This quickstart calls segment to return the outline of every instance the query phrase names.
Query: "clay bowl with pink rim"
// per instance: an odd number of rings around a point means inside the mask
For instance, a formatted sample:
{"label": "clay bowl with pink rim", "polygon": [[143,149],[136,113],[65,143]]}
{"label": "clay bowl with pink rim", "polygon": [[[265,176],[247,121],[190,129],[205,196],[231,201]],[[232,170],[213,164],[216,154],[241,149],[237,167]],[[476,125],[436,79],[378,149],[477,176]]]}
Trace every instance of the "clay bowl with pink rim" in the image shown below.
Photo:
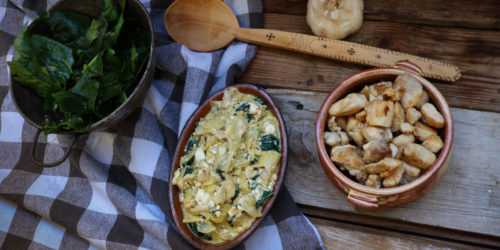
{"label": "clay bowl with pink rim", "polygon": [[229,249],[234,247],[240,243],[250,235],[259,225],[269,212],[275,200],[282,185],[287,167],[288,145],[286,130],[284,121],[280,112],[270,96],[265,92],[254,85],[244,84],[237,84],[231,86],[246,94],[250,94],[263,100],[267,103],[268,108],[277,119],[280,125],[281,143],[282,156],[279,165],[280,167],[273,191],[273,195],[264,205],[262,209],[263,216],[256,219],[250,227],[235,238],[229,241],[218,243],[213,243],[207,242],[201,239],[194,234],[183,221],[183,214],[181,204],[179,200],[179,188],[173,185],[172,181],[175,170],[180,167],[180,161],[187,143],[196,126],[196,122],[207,115],[211,109],[210,102],[222,100],[224,89],[216,93],[206,100],[195,112],[188,121],[185,126],[179,139],[171,167],[169,187],[169,196],[170,204],[174,221],[177,228],[186,241],[195,247],[202,249]]}
{"label": "clay bowl with pink rim", "polygon": [[[376,68],[360,72],[346,79],[330,92],[324,101],[319,111],[315,126],[315,137],[318,154],[323,169],[328,178],[336,187],[347,195],[347,200],[356,206],[369,209],[374,209],[380,206],[395,206],[407,203],[419,198],[425,194],[436,185],[444,173],[448,166],[451,158],[451,154],[453,137],[453,121],[450,109],[445,99],[435,86],[420,75],[421,69],[414,64],[407,61],[399,61],[394,68]],[[434,164],[416,179],[404,185],[388,188],[374,188],[363,185],[352,180],[341,172],[331,160],[323,139],[328,116],[328,109],[335,102],[350,93],[360,91],[364,86],[386,80],[394,81],[397,76],[405,73],[409,73],[419,80],[423,87],[429,94],[430,100],[443,115],[445,122],[444,128],[440,129],[439,133],[443,139],[444,145],[439,154]]]}

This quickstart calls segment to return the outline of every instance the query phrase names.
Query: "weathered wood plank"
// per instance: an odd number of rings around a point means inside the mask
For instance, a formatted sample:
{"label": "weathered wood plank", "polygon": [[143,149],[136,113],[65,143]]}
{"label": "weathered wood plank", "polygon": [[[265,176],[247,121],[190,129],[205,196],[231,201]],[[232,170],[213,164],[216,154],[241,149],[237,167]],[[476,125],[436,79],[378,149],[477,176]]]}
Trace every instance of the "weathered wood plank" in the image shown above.
{"label": "weathered wood plank", "polygon": [[471,245],[485,247],[493,247],[500,246],[500,237],[474,233],[427,225],[409,222],[407,221],[401,224],[401,220],[384,218],[362,214],[353,213],[308,206],[306,205],[299,205],[299,209],[306,215],[309,217],[325,218],[328,220],[332,220],[352,224],[366,226],[372,228],[382,229],[391,231],[402,232],[406,234],[417,235],[425,237]]}
{"label": "weathered wood plank", "polygon": [[[394,22],[400,22],[416,24],[423,24],[441,26],[462,27],[488,29],[500,29],[500,13],[498,7],[498,1],[492,0],[484,0],[480,1],[468,0],[450,1],[428,0],[421,0],[417,1],[411,0],[364,0],[364,20],[378,20]],[[307,0],[266,0],[264,3],[264,13],[275,13],[301,15],[306,15],[307,6]]]}
{"label": "weathered wood plank", "polygon": [[452,242],[440,240],[384,230],[371,228],[333,221],[317,218],[309,217],[310,221],[315,225],[319,232],[327,249],[461,249],[472,248],[470,246]]}
{"label": "weathered wood plank", "polygon": [[372,211],[358,209],[346,201],[346,196],[333,186],[323,172],[318,159],[314,138],[314,124],[318,110],[326,94],[322,93],[291,90],[273,89],[268,89],[282,112],[287,126],[289,141],[289,164],[285,183],[297,203],[334,210],[370,215],[383,218],[388,218],[447,228],[496,236],[500,236],[500,170],[498,155],[500,151],[500,114],[452,108],[453,115],[455,122],[455,134],[452,158],[449,168],[438,185],[421,199],[395,208],[382,208]]}
{"label": "weathered wood plank", "polygon": [[[454,64],[461,68],[463,76],[458,82],[452,84],[433,81],[447,99],[451,106],[465,108],[500,112],[500,31],[472,30],[422,26],[383,22],[365,22],[361,30],[349,39],[351,41],[431,58]],[[269,87],[289,88],[327,92],[344,79],[353,74],[367,68],[362,66],[268,48],[261,47],[255,58],[249,66],[241,81]],[[278,14],[266,14],[265,19],[265,27],[302,33],[310,33],[304,17]]]}

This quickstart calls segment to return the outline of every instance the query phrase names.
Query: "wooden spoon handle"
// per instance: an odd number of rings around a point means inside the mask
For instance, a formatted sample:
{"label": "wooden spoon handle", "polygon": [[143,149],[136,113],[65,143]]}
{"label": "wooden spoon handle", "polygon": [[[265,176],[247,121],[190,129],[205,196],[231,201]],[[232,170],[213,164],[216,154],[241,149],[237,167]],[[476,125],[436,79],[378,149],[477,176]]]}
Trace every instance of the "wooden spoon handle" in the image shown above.
{"label": "wooden spoon handle", "polygon": [[450,82],[454,82],[460,78],[461,74],[458,67],[450,64],[408,54],[350,42],[296,33],[264,29],[257,29],[239,28],[236,33],[236,38],[239,40],[260,45],[274,47],[317,56],[343,61],[378,67],[394,67],[399,60],[408,60],[420,67],[423,76],[431,78]]}

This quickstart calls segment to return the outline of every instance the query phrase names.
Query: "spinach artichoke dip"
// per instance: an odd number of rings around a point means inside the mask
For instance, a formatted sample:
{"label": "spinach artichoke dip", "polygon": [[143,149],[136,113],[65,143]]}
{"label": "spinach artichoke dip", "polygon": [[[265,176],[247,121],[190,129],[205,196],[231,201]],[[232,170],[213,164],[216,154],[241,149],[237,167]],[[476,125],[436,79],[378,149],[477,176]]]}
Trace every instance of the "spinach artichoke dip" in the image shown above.
{"label": "spinach artichoke dip", "polygon": [[230,88],[224,92],[223,100],[211,102],[211,110],[205,117],[200,119],[184,150],[184,154],[180,161],[180,166],[174,173],[173,184],[179,188],[179,198],[183,212],[183,223],[187,224],[191,231],[200,238],[211,243],[216,243],[231,240],[251,226],[255,219],[262,216],[262,209],[272,194],[279,170],[279,164],[281,157],[281,143],[278,119],[270,112],[265,101],[252,95],[240,93],[237,88]]}

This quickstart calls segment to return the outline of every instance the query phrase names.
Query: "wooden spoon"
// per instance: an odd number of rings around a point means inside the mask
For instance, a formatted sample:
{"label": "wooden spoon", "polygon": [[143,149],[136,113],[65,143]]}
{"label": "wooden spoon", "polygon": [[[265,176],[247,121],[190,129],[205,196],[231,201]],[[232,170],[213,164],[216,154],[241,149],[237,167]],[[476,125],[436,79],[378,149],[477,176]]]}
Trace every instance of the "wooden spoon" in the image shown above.
{"label": "wooden spoon", "polygon": [[419,66],[423,76],[455,83],[461,76],[460,70],[454,65],[412,55],[350,42],[296,33],[265,29],[240,28],[236,17],[230,8],[220,0],[176,0],[166,11],[164,17],[165,28],[174,40],[193,50],[200,51],[211,51],[222,48],[235,39],[246,42],[288,50],[343,61],[378,67],[393,67],[398,61],[408,60]]}

